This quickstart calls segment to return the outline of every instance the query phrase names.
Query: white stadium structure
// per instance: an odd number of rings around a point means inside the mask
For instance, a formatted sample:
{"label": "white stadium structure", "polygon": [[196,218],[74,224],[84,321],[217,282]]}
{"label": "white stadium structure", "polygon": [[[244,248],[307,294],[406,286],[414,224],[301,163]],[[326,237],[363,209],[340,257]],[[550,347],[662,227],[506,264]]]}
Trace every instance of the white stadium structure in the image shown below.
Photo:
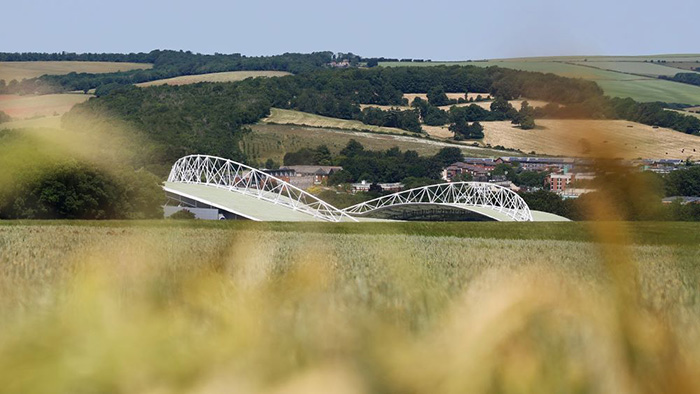
{"label": "white stadium structure", "polygon": [[167,216],[184,209],[193,212],[198,218],[213,219],[246,219],[256,221],[306,221],[353,222],[387,220],[484,220],[507,221],[558,221],[567,219],[543,212],[531,211],[523,199],[512,190],[493,184],[478,182],[457,182],[432,185],[403,191],[388,195],[343,209],[338,209],[303,190],[262,171],[231,160],[205,155],[191,155],[179,159],[173,166],[169,176],[163,187],[169,200],[164,210]]}

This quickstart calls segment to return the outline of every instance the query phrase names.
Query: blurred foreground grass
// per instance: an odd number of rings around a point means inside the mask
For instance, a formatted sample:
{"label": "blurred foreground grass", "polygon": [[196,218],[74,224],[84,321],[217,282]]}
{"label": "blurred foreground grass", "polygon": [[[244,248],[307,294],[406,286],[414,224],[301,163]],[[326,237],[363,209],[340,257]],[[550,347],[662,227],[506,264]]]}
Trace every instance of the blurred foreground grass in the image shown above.
{"label": "blurred foreground grass", "polygon": [[700,392],[700,226],[694,224],[612,223],[607,231],[629,230],[630,242],[604,245],[591,242],[601,231],[586,224],[422,223],[339,225],[173,222],[62,222],[0,222],[0,392],[103,393],[357,392],[418,393],[507,392],[518,393],[571,392],[575,393]]}

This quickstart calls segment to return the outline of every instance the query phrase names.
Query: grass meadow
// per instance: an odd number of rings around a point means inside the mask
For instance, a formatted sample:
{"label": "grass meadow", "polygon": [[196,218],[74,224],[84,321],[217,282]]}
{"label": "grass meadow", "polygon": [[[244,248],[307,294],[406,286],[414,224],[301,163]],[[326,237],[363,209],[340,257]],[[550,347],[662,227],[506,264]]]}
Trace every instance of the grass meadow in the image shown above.
{"label": "grass meadow", "polygon": [[[660,101],[674,103],[695,104],[700,102],[700,87],[671,81],[661,80],[655,78],[629,74],[631,69],[659,74],[659,69],[651,65],[644,66],[643,59],[638,63],[623,62],[611,60],[607,66],[611,69],[596,68],[596,62],[582,62],[580,57],[557,57],[551,58],[511,59],[464,62],[428,62],[416,63],[394,62],[382,62],[381,65],[389,67],[402,66],[469,65],[480,67],[486,67],[495,66],[520,70],[557,74],[561,76],[573,78],[581,78],[594,81],[602,88],[606,95],[617,97],[630,97],[637,101],[644,102],[651,102]],[[694,60],[698,58],[690,55],[686,57],[678,57],[676,61]],[[605,58],[600,58],[600,65],[606,65]],[[664,71],[670,73],[674,70],[669,67]],[[569,63],[577,59],[580,63]],[[676,72],[685,72],[679,68]],[[620,68],[616,72],[613,68]]]}
{"label": "grass meadow", "polygon": [[697,392],[700,388],[700,227],[691,223],[451,223],[301,224],[233,222],[0,222],[0,378],[3,392],[200,393],[302,393],[325,392],[348,393],[576,392],[580,393]]}

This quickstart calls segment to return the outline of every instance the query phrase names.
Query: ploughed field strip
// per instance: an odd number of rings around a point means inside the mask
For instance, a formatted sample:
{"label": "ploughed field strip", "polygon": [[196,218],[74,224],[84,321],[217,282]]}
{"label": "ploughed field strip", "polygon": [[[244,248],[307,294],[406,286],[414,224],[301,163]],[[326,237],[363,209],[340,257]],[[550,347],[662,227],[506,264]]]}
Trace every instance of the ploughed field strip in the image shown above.
{"label": "ploughed field strip", "polygon": [[382,220],[485,220],[508,221],[549,221],[566,219],[550,214],[533,213],[522,198],[512,190],[492,184],[477,182],[457,182],[433,185],[402,191],[358,204],[341,210],[285,181],[260,170],[226,159],[203,155],[192,155],[181,158],[174,164],[164,190],[168,198],[166,212],[171,214],[181,210],[203,210],[212,218],[225,219],[244,219],[256,221],[309,221],[352,222]]}

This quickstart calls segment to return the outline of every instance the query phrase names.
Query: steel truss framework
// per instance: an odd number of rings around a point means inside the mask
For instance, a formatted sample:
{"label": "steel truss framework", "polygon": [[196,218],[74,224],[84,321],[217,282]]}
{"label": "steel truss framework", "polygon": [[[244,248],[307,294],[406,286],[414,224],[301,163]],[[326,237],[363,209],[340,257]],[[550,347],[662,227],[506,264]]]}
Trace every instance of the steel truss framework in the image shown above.
{"label": "steel truss framework", "polygon": [[168,182],[195,184],[211,186],[250,196],[308,214],[318,219],[334,222],[339,222],[343,220],[358,221],[345,212],[290,184],[280,179],[259,170],[234,161],[218,157],[205,155],[191,155],[180,158],[173,166],[168,178]]}
{"label": "steel truss framework", "polygon": [[450,206],[469,210],[470,207],[478,207],[487,208],[504,214],[516,221],[532,221],[533,217],[527,204],[518,194],[507,188],[494,184],[478,182],[455,182],[427,186],[403,191],[371,200],[347,208],[343,211],[353,215],[363,215],[380,209],[404,205],[428,204]]}

